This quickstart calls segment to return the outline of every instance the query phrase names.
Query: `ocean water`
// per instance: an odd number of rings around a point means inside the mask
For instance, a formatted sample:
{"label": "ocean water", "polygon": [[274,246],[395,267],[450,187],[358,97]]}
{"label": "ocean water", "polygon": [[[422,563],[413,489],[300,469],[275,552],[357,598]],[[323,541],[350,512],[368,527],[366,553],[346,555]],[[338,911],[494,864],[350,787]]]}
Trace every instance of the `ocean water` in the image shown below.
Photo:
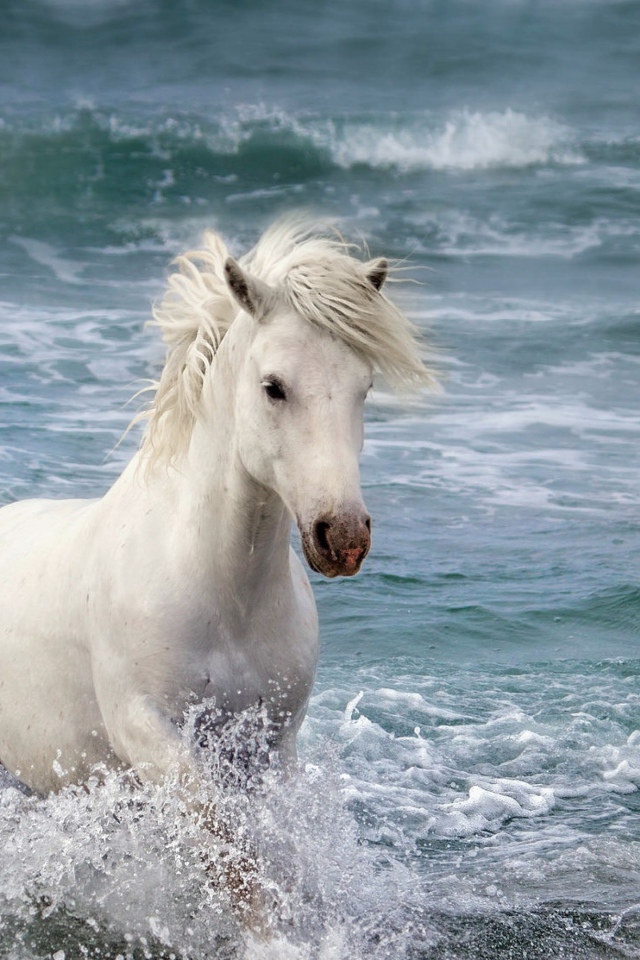
{"label": "ocean water", "polygon": [[438,355],[444,393],[398,400],[381,386],[369,404],[361,476],[374,527],[373,551],[358,578],[331,583],[314,576],[323,640],[320,671],[300,742],[301,772],[293,784],[268,783],[256,797],[225,796],[237,816],[253,830],[282,909],[280,938],[269,946],[247,942],[204,878],[194,837],[169,796],[112,778],[99,790],[27,798],[7,776],[0,785],[0,955],[11,960],[269,957],[302,960],[467,960],[640,957],[640,303],[640,4],[631,0],[367,0],[259,3],[255,0],[3,0],[0,28],[0,503],[31,496],[95,496],[106,490],[136,448],[135,431],[116,447],[137,406],[127,401],[163,358],[154,332],[143,329],[172,257],[213,226],[241,253],[278,214],[301,206],[340,220],[344,232],[407,267],[393,291]]}

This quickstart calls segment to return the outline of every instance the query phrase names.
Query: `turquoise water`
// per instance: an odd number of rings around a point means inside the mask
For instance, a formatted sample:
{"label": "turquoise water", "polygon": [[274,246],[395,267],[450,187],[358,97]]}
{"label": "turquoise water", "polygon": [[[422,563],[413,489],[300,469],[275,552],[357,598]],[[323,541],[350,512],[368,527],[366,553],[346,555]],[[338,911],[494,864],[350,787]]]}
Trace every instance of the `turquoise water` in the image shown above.
{"label": "turquoise water", "polygon": [[[285,877],[289,945],[274,955],[301,958],[592,958],[640,956],[640,658],[638,653],[640,528],[640,322],[638,264],[640,249],[640,3],[609,0],[370,1],[285,3],[132,0],[5,0],[0,31],[0,501],[36,496],[93,496],[107,489],[135,448],[135,434],[114,448],[136,408],[126,402],[163,357],[153,332],[143,329],[171,258],[212,225],[241,253],[277,214],[301,205],[341,219],[345,233],[406,264],[412,280],[392,290],[439,353],[444,393],[400,401],[381,388],[370,402],[361,474],[374,528],[373,552],[354,581],[314,581],[322,623],[323,649],[317,685],[300,741],[303,770],[295,787],[273,789],[254,816],[275,877]],[[113,782],[97,797],[23,798],[8,781],[0,793],[0,950],[7,958],[226,957],[245,953],[231,921],[203,888],[197,858],[167,812],[168,798],[148,795],[132,810],[125,785]]]}

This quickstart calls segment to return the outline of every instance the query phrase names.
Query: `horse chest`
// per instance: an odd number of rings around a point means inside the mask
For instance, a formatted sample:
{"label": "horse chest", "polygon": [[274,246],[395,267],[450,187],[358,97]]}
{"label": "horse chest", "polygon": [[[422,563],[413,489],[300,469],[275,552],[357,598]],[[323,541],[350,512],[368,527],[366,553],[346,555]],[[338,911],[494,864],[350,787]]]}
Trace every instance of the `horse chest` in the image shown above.
{"label": "horse chest", "polygon": [[245,644],[242,648],[221,646],[210,652],[206,659],[206,673],[203,698],[215,700],[217,708],[226,713],[239,713],[256,705],[264,707],[271,719],[279,724],[290,722],[304,710],[310,694],[315,671],[315,652],[309,648],[298,649],[295,656],[291,656],[291,651],[278,649],[277,645],[267,646],[256,641]]}
{"label": "horse chest", "polygon": [[193,671],[188,687],[199,700],[215,700],[216,708],[228,714],[236,714],[258,705],[265,709],[271,719],[279,724],[301,722],[314,681],[318,655],[318,628],[315,604],[308,582],[298,562],[294,558],[291,581],[284,588],[273,585],[261,603],[248,604],[244,616],[236,617],[222,610],[222,605],[202,610],[197,620],[192,623],[190,661]]}

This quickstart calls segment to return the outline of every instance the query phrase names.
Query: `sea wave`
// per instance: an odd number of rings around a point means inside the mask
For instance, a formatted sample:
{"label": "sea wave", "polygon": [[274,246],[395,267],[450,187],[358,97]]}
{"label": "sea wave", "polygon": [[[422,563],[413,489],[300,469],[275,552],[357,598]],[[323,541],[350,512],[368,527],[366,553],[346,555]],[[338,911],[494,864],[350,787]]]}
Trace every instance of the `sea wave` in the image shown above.
{"label": "sea wave", "polygon": [[[9,115],[0,117],[0,136],[3,142],[3,181],[9,173],[26,175],[40,157],[48,162],[50,176],[52,154],[60,174],[83,173],[82,163],[94,159],[93,180],[97,183],[109,173],[104,161],[126,160],[156,164],[161,188],[177,187],[190,166],[214,177],[230,178],[253,170],[267,180],[272,172],[285,177],[293,171],[300,180],[335,166],[346,170],[362,166],[405,174],[423,170],[472,170],[499,167],[521,167],[549,163],[581,163],[583,157],[573,144],[569,129],[548,117],[531,118],[510,109],[502,113],[454,112],[442,120],[429,116],[332,117],[291,113],[262,105],[246,105],[211,117],[179,113],[163,116],[126,115],[101,108],[88,101],[79,103],[76,109],[49,117],[30,117],[19,124]],[[120,154],[110,153],[117,146]]]}
{"label": "sea wave", "polygon": [[336,131],[331,146],[332,157],[340,167],[347,167],[363,164],[379,168],[395,168],[402,172],[430,169],[435,170],[470,170],[500,167],[522,167],[550,163],[581,163],[583,157],[571,144],[571,133],[567,127],[548,117],[529,117],[522,113],[509,109],[503,112],[475,112],[464,110],[454,112],[442,122],[434,124],[421,120],[413,124],[399,124],[390,129],[371,123],[346,123],[341,131]]}
{"label": "sea wave", "polygon": [[[31,237],[48,243],[105,247],[158,238],[157,218],[171,225],[170,233],[187,219],[217,222],[228,204],[236,221],[238,205],[250,204],[254,221],[257,210],[268,209],[272,213],[299,205],[336,208],[360,218],[372,212],[359,198],[379,195],[379,175],[399,181],[439,171],[452,173],[497,168],[527,168],[532,165],[581,162],[567,130],[553,120],[528,118],[511,110],[501,114],[457,113],[440,120],[430,116],[333,117],[255,105],[238,106],[209,116],[183,112],[150,115],[137,107],[129,111],[105,109],[88,100],[53,116],[0,114],[0,198],[7,235]],[[464,224],[439,229],[435,242],[441,248],[468,246]],[[496,233],[472,238],[471,247],[504,247],[500,224]],[[578,239],[578,248],[599,242],[589,236]],[[67,277],[73,284],[78,278],[77,271]]]}

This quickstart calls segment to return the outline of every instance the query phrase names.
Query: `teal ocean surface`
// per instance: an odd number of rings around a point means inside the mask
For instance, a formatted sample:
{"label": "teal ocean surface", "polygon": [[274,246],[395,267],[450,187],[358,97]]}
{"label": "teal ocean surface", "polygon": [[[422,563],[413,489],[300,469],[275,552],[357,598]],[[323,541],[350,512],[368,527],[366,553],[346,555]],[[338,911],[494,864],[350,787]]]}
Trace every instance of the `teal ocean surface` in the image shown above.
{"label": "teal ocean surface", "polygon": [[362,482],[374,525],[373,551],[357,579],[331,582],[313,577],[324,638],[320,672],[300,741],[301,776],[260,799],[265,846],[275,872],[290,873],[289,932],[276,952],[243,943],[231,920],[209,903],[196,857],[166,797],[146,791],[132,805],[126,786],[114,780],[92,795],[71,791],[52,798],[25,797],[6,774],[0,781],[0,956],[13,960],[270,957],[300,960],[464,960],[640,957],[640,123],[640,4],[631,0],[367,0],[260,3],[256,0],[4,0],[0,26],[0,503],[31,496],[95,496],[105,492],[137,446],[135,430],[116,446],[137,407],[127,401],[163,361],[157,336],[144,328],[172,257],[214,226],[239,254],[280,213],[302,206],[339,220],[344,233],[408,267],[393,292],[438,354],[444,393],[400,400],[381,385],[368,406]]}

